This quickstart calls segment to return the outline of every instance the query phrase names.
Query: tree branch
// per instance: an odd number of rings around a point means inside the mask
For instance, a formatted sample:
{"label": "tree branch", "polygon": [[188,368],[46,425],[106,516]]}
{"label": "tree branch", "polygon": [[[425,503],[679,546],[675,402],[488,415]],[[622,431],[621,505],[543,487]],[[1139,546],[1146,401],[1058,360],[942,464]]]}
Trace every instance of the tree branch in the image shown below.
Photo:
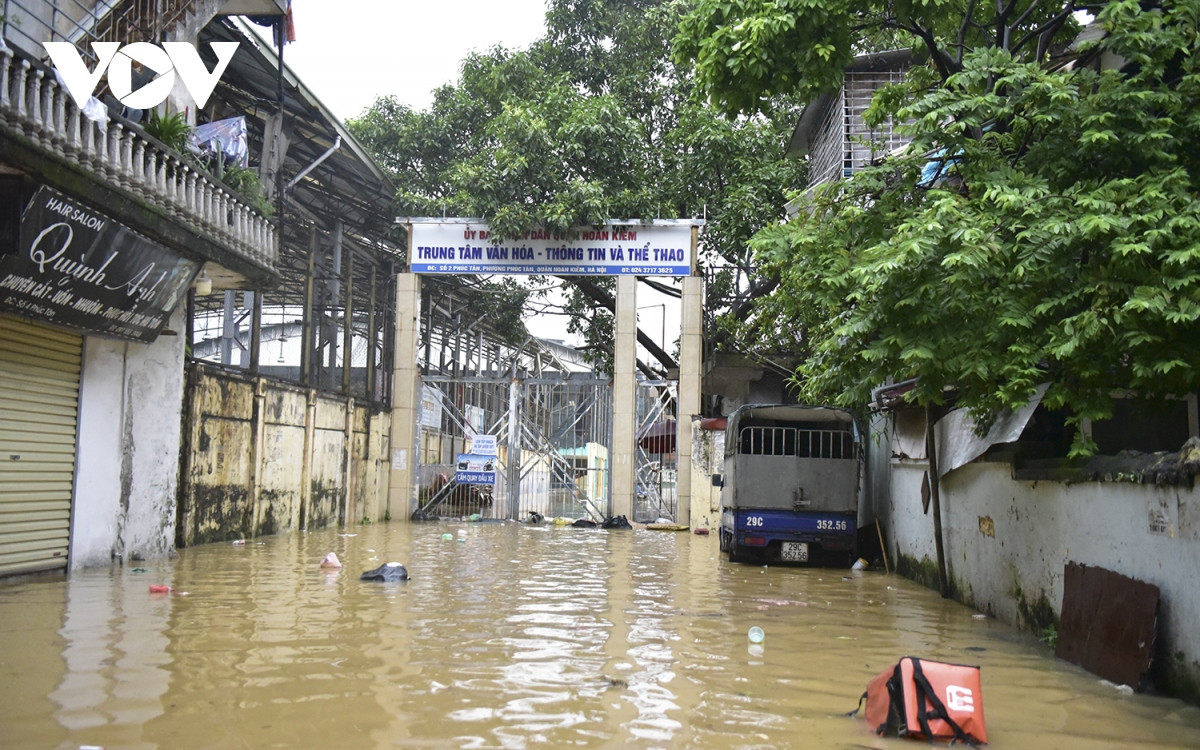
{"label": "tree branch", "polygon": [[1046,35],[1053,36],[1074,11],[1073,3],[1068,0],[1063,9],[1056,15],[1040,26],[1032,30],[1011,48],[1014,52],[1019,49],[1032,39]]}
{"label": "tree branch", "polygon": [[970,0],[964,14],[963,22],[960,27],[956,39],[956,44],[957,52],[955,58],[955,62],[961,65],[964,54],[966,33],[971,24],[976,0]]}
{"label": "tree branch", "polygon": [[[604,289],[586,277],[557,277],[575,287],[589,299],[615,314],[616,310],[616,299]],[[678,368],[678,363],[647,335],[638,328],[636,334],[637,342],[646,349],[648,353],[666,369]]]}
{"label": "tree branch", "polygon": [[908,32],[921,39],[943,80],[948,79],[959,67],[956,61],[950,58],[938,45],[931,31],[914,25],[907,25],[897,22],[893,22],[893,27]]}
{"label": "tree branch", "polygon": [[663,294],[676,298],[681,298],[681,294],[680,290],[668,285],[663,284],[648,277],[639,277],[640,281],[649,287]]}
{"label": "tree branch", "polygon": [[1040,6],[1042,0],[1033,0],[1023,13],[1011,24],[1010,28],[1015,28],[1021,26],[1033,12],[1036,9]]}
{"label": "tree branch", "polygon": [[[775,277],[762,279],[758,282],[753,282],[745,297],[736,301],[725,314],[744,320],[748,315],[756,300],[773,292],[779,285],[779,279]],[[722,349],[730,340],[730,332],[722,328],[714,332],[710,337],[709,344],[713,350]]]}

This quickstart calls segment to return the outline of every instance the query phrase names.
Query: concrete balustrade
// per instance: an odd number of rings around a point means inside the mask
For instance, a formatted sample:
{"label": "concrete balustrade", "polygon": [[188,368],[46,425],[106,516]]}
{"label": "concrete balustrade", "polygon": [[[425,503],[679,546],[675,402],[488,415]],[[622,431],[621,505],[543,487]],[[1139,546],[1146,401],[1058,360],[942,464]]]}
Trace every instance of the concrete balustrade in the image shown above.
{"label": "concrete balustrade", "polygon": [[50,152],[86,168],[101,180],[164,209],[170,216],[207,237],[267,267],[274,268],[278,258],[278,241],[275,228],[267,219],[196,166],[186,163],[179,155],[115,119],[92,120],[83,113],[54,75],[34,66],[8,48],[0,46],[0,126],[18,132]]}

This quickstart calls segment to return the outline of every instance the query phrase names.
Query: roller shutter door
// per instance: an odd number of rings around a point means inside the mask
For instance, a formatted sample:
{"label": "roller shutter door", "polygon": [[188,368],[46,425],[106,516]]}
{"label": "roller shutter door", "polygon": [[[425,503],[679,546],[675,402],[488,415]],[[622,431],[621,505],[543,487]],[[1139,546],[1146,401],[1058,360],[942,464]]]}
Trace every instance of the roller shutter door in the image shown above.
{"label": "roller shutter door", "polygon": [[77,410],[83,336],[0,314],[0,576],[66,568],[68,558],[70,519],[75,458]]}

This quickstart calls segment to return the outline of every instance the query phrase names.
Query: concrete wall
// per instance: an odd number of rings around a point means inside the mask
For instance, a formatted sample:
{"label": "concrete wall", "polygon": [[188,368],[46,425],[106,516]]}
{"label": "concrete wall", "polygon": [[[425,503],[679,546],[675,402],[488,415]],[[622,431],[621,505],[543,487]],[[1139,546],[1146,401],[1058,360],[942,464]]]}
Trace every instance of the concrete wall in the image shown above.
{"label": "concrete wall", "polygon": [[323,395],[312,390],[197,365],[189,385],[186,440],[183,448],[185,469],[176,542],[182,546],[384,519],[389,451],[390,414],[355,404],[353,400]]}
{"label": "concrete wall", "polygon": [[[79,400],[76,477],[71,530],[71,569],[164,556],[172,549],[178,480],[180,425],[183,382],[184,341],[180,335],[161,335],[152,345],[91,336],[85,337]],[[183,331],[183,309],[172,315],[171,329]]]}
{"label": "concrete wall", "polygon": [[[1008,462],[976,462],[946,474],[940,484],[945,557],[954,597],[1001,620],[1037,632],[1058,622],[1062,606],[1064,565],[1070,561],[1100,567],[1159,586],[1161,595],[1157,673],[1167,679],[1163,687],[1192,700],[1200,700],[1200,605],[1200,591],[1193,579],[1200,566],[1200,488],[1111,482],[1014,481]],[[888,554],[902,572],[936,588],[936,556],[932,516],[922,511],[921,486],[926,467],[924,460],[898,456],[881,462],[877,457],[871,468],[885,475],[872,477],[877,492],[886,493],[891,502],[878,502],[889,538]]]}
{"label": "concrete wall", "polygon": [[[712,475],[723,473],[725,434],[723,430],[703,429],[698,418],[692,422],[692,457],[690,470],[692,474],[690,520],[692,529],[705,528],[715,532],[720,526],[720,488],[712,486]],[[679,471],[688,470],[681,466]]]}

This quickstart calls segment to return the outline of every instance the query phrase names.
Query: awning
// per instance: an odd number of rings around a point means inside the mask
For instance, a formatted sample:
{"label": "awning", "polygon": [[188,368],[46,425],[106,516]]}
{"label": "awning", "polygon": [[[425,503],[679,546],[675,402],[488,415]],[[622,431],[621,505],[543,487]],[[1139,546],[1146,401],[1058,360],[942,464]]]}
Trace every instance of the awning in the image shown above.
{"label": "awning", "polygon": [[649,425],[638,434],[638,444],[643,450],[653,454],[664,454],[676,452],[676,443],[677,425],[675,420],[663,420]]}
{"label": "awning", "polygon": [[935,424],[935,434],[937,445],[939,478],[983,455],[993,445],[1017,441],[1021,435],[1044,395],[1049,384],[1041,384],[1029,402],[1015,411],[1006,411],[998,415],[987,432],[981,436],[976,431],[977,424],[966,409],[958,409],[950,412]]}

